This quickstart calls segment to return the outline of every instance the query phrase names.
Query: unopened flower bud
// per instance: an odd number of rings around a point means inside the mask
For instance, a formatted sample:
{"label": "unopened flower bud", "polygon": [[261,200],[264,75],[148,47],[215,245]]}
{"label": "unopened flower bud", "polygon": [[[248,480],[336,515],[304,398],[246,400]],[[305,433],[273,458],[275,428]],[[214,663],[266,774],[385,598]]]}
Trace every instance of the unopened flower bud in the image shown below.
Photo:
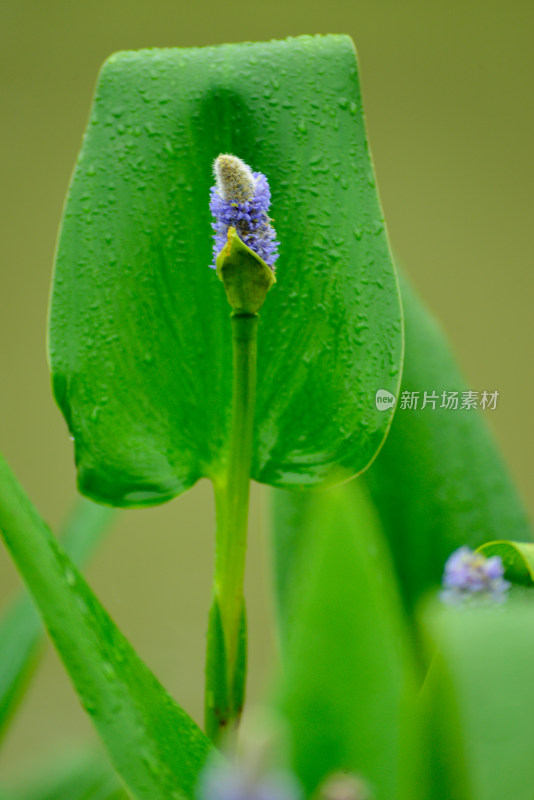
{"label": "unopened flower bud", "polygon": [[217,191],[223,199],[231,203],[241,203],[252,199],[255,192],[255,186],[254,177],[252,171],[248,165],[240,159],[230,154],[220,154],[214,162],[214,171],[216,179]]}

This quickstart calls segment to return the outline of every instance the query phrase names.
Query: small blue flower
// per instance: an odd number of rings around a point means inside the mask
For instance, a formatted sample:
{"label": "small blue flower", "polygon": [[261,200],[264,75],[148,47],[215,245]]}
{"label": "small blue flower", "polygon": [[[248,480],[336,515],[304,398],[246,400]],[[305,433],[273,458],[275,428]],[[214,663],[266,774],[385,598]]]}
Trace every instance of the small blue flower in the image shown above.
{"label": "small blue flower", "polygon": [[251,249],[274,271],[274,264],[278,257],[277,248],[279,243],[276,239],[276,233],[270,222],[268,214],[271,196],[267,178],[262,173],[254,172],[240,159],[232,155],[220,154],[213,165],[217,184],[210,189],[210,209],[215,219],[212,225],[214,231],[213,262],[210,266],[215,269],[216,258],[225,245],[229,226],[235,228],[241,240]]}
{"label": "small blue flower", "polygon": [[201,775],[197,789],[197,800],[303,800],[300,787],[293,775],[286,771],[272,771],[258,775],[251,771],[232,764],[217,762],[209,763]]}
{"label": "small blue flower", "polygon": [[443,580],[442,600],[449,604],[457,604],[469,598],[474,598],[496,602],[503,602],[506,598],[510,583],[504,579],[504,568],[500,556],[487,557],[470,549],[464,545],[454,552],[448,559],[445,565]]}

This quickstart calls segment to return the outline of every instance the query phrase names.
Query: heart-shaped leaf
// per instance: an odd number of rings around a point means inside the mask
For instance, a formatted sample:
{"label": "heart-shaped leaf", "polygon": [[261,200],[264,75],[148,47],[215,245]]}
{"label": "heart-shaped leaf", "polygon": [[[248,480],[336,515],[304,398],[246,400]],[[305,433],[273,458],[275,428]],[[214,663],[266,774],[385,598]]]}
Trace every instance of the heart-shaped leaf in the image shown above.
{"label": "heart-shaped leaf", "polygon": [[74,436],[81,491],[98,500],[115,505],[138,506],[166,501],[204,476],[217,477],[225,466],[231,389],[231,341],[228,304],[221,284],[210,268],[212,243],[208,205],[212,161],[221,151],[234,153],[268,177],[273,197],[271,209],[280,242],[277,281],[263,308],[259,339],[257,399],[252,477],[277,486],[335,482],[341,473],[353,475],[365,469],[384,439],[392,412],[376,410],[376,390],[397,391],[402,345],[401,322],[397,289],[366,139],[354,46],[347,36],[326,36],[188,50],[170,49],[120,53],[108,59],[101,74],[88,127],[67,200],[58,249],[52,298],[49,348],[55,394]]}
{"label": "heart-shaped leaf", "polygon": [[115,769],[124,781],[135,800],[192,800],[197,777],[212,749],[210,742],[189,716],[174,702],[123,636],[40,518],[0,455],[0,532],[37,605],[83,705],[91,717],[107,749]]}

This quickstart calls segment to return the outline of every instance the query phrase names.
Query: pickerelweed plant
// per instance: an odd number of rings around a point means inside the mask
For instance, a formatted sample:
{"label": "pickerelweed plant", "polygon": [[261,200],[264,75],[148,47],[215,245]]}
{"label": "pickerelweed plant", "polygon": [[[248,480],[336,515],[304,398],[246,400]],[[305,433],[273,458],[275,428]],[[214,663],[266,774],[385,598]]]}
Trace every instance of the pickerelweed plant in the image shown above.
{"label": "pickerelweed plant", "polygon": [[[365,132],[354,47],[344,35],[213,47],[117,53],[105,63],[64,211],[53,280],[48,345],[54,393],[72,435],[82,502],[58,544],[5,463],[0,459],[0,529],[79,696],[109,755],[110,763],[86,753],[31,789],[0,787],[6,798],[113,800],[478,800],[531,799],[534,750],[533,616],[534,547],[528,522],[480,412],[468,406],[451,413],[445,404],[405,412],[394,407],[401,392],[467,392],[442,334],[402,276],[399,284],[391,258]],[[202,478],[212,481],[216,506],[215,567],[207,640],[204,731],[166,692],[102,607],[78,570],[109,520],[110,510],[163,504]],[[272,558],[282,669],[265,697],[260,743],[239,729],[246,688],[247,623],[243,590],[250,479],[273,487]],[[26,685],[41,635],[40,620],[25,597],[10,607],[0,625],[0,734],[4,732]]]}

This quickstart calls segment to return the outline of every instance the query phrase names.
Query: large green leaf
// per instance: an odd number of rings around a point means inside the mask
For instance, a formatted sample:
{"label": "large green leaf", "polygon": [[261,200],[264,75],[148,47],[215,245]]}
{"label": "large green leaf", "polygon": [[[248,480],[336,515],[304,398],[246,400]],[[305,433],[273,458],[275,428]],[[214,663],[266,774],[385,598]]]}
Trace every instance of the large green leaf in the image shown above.
{"label": "large green leaf", "polygon": [[0,532],[41,612],[49,632],[85,708],[91,716],[115,767],[136,800],[185,800],[193,797],[197,776],[210,751],[209,741],[191,719],[172,699],[137,655],[98,601],[32,506],[4,460],[0,456]]}
{"label": "large green leaf", "polygon": [[420,392],[419,406],[425,391],[439,394],[438,407],[412,410],[398,408],[387,440],[376,460],[363,478],[368,484],[393,551],[405,596],[411,606],[422,593],[440,581],[445,560],[453,550],[464,544],[476,547],[489,540],[506,538],[524,540],[532,537],[526,515],[481,412],[474,410],[448,410],[440,408],[442,391],[462,393],[468,389],[439,326],[422,304],[406,280],[401,279],[401,289],[405,322],[406,349],[402,385],[402,391]]}
{"label": "large green leaf", "polygon": [[510,598],[504,607],[490,608],[440,608],[433,604],[428,607],[423,616],[424,626],[435,656],[425,687],[424,700],[434,733],[426,739],[425,756],[430,767],[428,800],[501,800],[508,797],[517,800],[531,800],[534,795],[532,768],[534,761],[534,682],[532,678],[532,665],[534,661],[534,620],[532,603]]}
{"label": "large green leaf", "polygon": [[336,482],[341,470],[353,475],[366,467],[383,440],[392,414],[375,409],[376,389],[397,390],[402,346],[401,321],[397,288],[366,139],[354,46],[346,36],[303,37],[285,41],[194,49],[148,50],[115,54],[103,66],[88,127],[67,200],[58,249],[52,298],[49,346],[55,394],[74,436],[81,492],[101,501],[126,507],[166,501],[204,476],[216,477],[224,468],[231,387],[231,339],[228,306],[222,286],[209,266],[212,257],[208,198],[212,160],[221,152],[233,152],[269,177],[273,199],[271,211],[281,244],[276,284],[263,307],[259,341],[258,384],[252,477],[277,486]]}
{"label": "large green leaf", "polygon": [[[30,598],[23,596],[13,602],[0,621],[0,737],[2,736],[30,678],[36,662],[43,631],[42,622]],[[68,521],[62,539],[62,543],[66,551],[76,564],[84,562],[99,540],[114,514],[111,510],[82,499]]]}
{"label": "large green leaf", "polygon": [[[416,679],[409,639],[394,576],[375,513],[363,494],[356,504],[353,488],[347,485],[327,492],[314,493],[308,504],[308,512],[301,520],[305,531],[297,551],[293,550],[282,599],[282,613],[287,619],[280,707],[288,719],[292,735],[294,766],[309,796],[324,777],[336,769],[358,772],[372,785],[377,800],[397,800],[418,797],[417,763],[418,755],[414,716]],[[288,552],[286,548],[279,553],[280,565]]]}

